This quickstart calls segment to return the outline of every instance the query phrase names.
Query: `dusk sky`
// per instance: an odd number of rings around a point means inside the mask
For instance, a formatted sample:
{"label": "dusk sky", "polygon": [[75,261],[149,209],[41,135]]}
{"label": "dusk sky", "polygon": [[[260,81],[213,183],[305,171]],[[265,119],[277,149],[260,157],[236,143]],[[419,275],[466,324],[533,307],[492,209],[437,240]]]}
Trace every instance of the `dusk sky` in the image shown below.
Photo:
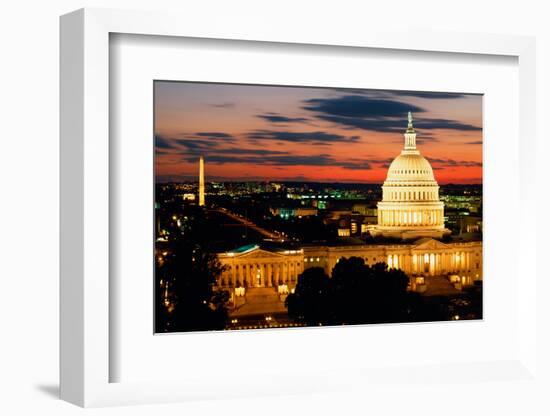
{"label": "dusk sky", "polygon": [[440,184],[455,183],[482,183],[482,96],[474,94],[435,93],[419,92],[244,85],[155,81],[155,156],[157,182],[197,180],[199,155],[205,155],[206,181],[248,180],[383,183],[388,166],[403,148],[403,134],[407,126],[407,111],[413,111],[418,150],[431,162],[437,180]]}

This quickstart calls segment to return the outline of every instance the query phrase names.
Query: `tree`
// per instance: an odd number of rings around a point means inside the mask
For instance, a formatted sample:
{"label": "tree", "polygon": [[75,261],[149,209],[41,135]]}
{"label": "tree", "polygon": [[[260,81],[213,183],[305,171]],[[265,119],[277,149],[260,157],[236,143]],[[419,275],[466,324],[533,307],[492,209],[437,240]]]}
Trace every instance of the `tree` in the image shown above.
{"label": "tree", "polygon": [[183,227],[173,227],[170,231],[171,240],[165,257],[162,263],[157,262],[156,273],[157,286],[161,279],[166,282],[170,282],[170,290],[172,294],[173,312],[169,313],[159,304],[157,310],[158,316],[157,323],[161,331],[185,331],[222,329],[226,326],[227,318],[227,303],[230,295],[225,291],[219,291],[214,289],[217,280],[224,269],[215,254],[208,251],[206,237],[209,233],[203,233],[205,220],[204,216],[199,210],[195,215],[189,216]]}
{"label": "tree", "polygon": [[297,285],[293,294],[289,294],[285,302],[290,317],[299,321],[305,322],[309,325],[314,325],[330,321],[331,316],[330,299],[330,280],[322,268],[318,267],[306,269],[300,276]]}
{"label": "tree", "polygon": [[287,298],[287,305],[290,317],[299,321],[309,324],[354,324],[414,321],[421,313],[422,299],[407,290],[409,279],[403,271],[396,269],[389,269],[385,263],[379,263],[372,266],[367,265],[362,258],[356,257],[346,259],[341,258],[332,271],[332,278],[328,278],[323,269],[313,268],[305,270],[299,277],[295,293]]}

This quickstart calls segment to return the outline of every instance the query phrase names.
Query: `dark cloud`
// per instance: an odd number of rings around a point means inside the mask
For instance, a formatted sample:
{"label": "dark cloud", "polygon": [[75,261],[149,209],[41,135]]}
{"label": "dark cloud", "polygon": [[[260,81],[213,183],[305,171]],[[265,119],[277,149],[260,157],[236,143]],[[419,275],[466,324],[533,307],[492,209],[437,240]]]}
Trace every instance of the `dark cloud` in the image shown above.
{"label": "dark cloud", "polygon": [[259,156],[266,155],[289,155],[287,151],[282,151],[263,149],[237,148],[220,148],[218,142],[204,142],[192,140],[182,140],[180,149],[184,151],[185,155],[196,156],[201,155],[205,155],[209,158],[213,155],[231,155],[235,156],[242,155],[255,155]]}
{"label": "dark cloud", "polygon": [[374,118],[397,117],[403,117],[409,110],[417,113],[427,111],[414,105],[398,101],[359,95],[345,95],[334,98],[316,98],[305,100],[305,104],[304,109],[329,116],[357,118]]}
{"label": "dark cloud", "polygon": [[326,121],[341,125],[347,128],[355,129],[359,129],[371,131],[388,132],[403,132],[404,128],[402,119],[398,121],[394,119],[370,119],[359,117],[350,117],[319,114],[316,118]]}
{"label": "dark cloud", "polygon": [[450,159],[436,158],[425,157],[429,162],[433,164],[437,164],[439,165],[433,168],[437,170],[442,168],[449,167],[482,167],[482,162],[468,161]]}
{"label": "dark cloud", "polygon": [[[226,164],[231,163],[279,166],[335,166],[353,170],[366,170],[371,169],[371,165],[366,161],[355,159],[343,161],[335,160],[332,156],[327,154],[305,155],[277,154],[277,152],[271,152],[274,154],[259,154],[248,152],[243,150],[242,154],[230,155],[217,152],[207,156],[206,161],[211,164]],[[195,162],[197,157],[193,155],[189,155],[184,157],[185,162]]]}
{"label": "dark cloud", "polygon": [[[405,102],[384,98],[360,95],[348,95],[334,98],[317,98],[306,100],[303,108],[314,113],[318,119],[341,125],[347,128],[383,132],[403,132],[406,127],[406,116],[408,111],[418,114],[427,111],[423,108]],[[415,128],[422,130],[441,129],[467,131],[480,131],[481,127],[476,126],[449,119],[439,119],[415,117]],[[443,93],[433,93],[440,94],[441,98]]]}
{"label": "dark cloud", "polygon": [[158,149],[172,149],[176,148],[176,147],[173,140],[164,137],[159,135],[155,135],[155,147]]}
{"label": "dark cloud", "polygon": [[219,144],[214,141],[204,141],[192,139],[179,139],[178,143],[181,149],[186,149],[190,152],[194,154],[201,154],[207,151],[211,151],[213,149],[217,148]]}
{"label": "dark cloud", "polygon": [[261,114],[257,115],[257,117],[268,121],[274,123],[294,123],[307,122],[308,120],[307,118],[299,117],[291,117],[283,116],[279,114],[275,113],[268,113],[266,114]]}
{"label": "dark cloud", "polygon": [[468,142],[463,143],[463,144],[470,145],[481,145],[484,143],[481,140],[480,141],[476,141]]}
{"label": "dark cloud", "polygon": [[467,96],[466,94],[462,93],[437,92],[412,91],[389,91],[387,92],[397,97],[404,96],[420,98],[433,99],[454,99],[463,98]]}
{"label": "dark cloud", "polygon": [[425,119],[421,118],[414,121],[415,128],[422,129],[445,129],[450,130],[473,131],[480,131],[483,129],[481,127],[469,124],[459,122],[454,120],[444,119]]}
{"label": "dark cloud", "polygon": [[166,149],[162,149],[156,148],[155,151],[155,155],[158,156],[168,155],[172,155],[175,153],[171,151]]}
{"label": "dark cloud", "polygon": [[342,142],[347,143],[354,143],[360,140],[360,136],[343,136],[343,135],[327,133],[322,131],[306,132],[272,131],[274,130],[255,130],[247,135],[249,139],[256,141],[269,140],[287,142],[319,144],[338,143]]}
{"label": "dark cloud", "polygon": [[[399,133],[403,133],[406,128],[405,116],[398,118],[371,118],[351,117],[335,116],[321,114],[316,117],[323,120],[342,125],[349,128],[356,128],[371,131]],[[439,129],[469,131],[481,131],[481,127],[463,123],[454,120],[438,119],[430,119],[416,118],[414,122],[415,129],[419,130]],[[418,143],[430,137],[422,132],[417,138]],[[430,141],[437,141],[437,138],[432,136]]]}
{"label": "dark cloud", "polygon": [[475,94],[456,93],[448,92],[440,92],[418,91],[385,90],[348,88],[333,88],[332,90],[339,93],[367,96],[372,98],[395,99],[399,99],[399,97],[409,97],[431,99],[455,99],[464,98],[470,95],[477,95]]}
{"label": "dark cloud", "polygon": [[376,164],[389,164],[395,159],[391,157],[389,157],[387,158],[378,159],[374,158],[368,158],[369,162]]}
{"label": "dark cloud", "polygon": [[208,138],[233,138],[233,136],[229,134],[221,132],[200,132],[196,133],[196,136]]}
{"label": "dark cloud", "polygon": [[217,149],[212,152],[217,154],[230,155],[265,155],[263,156],[271,155],[269,156],[276,155],[290,155],[290,153],[285,151],[278,151],[263,149],[254,149],[229,148],[225,149]]}
{"label": "dark cloud", "polygon": [[155,136],[156,149],[165,149],[186,151],[196,155],[203,154],[208,151],[218,148],[220,144],[228,144],[235,143],[235,138],[229,134],[221,132],[197,132],[199,133],[189,134],[183,133],[184,137],[172,138],[167,138],[160,136]]}
{"label": "dark cloud", "polygon": [[[273,150],[264,148],[220,147],[220,144],[226,144],[231,135],[219,132],[201,132],[189,137],[168,139],[161,136],[155,136],[157,154],[166,154],[179,155],[185,162],[196,163],[198,155],[206,155],[207,163],[220,164],[237,163],[242,164],[269,165],[277,167],[292,166],[333,166],[353,170],[370,170],[373,163],[379,163],[375,160],[371,161],[366,159],[353,158],[341,161],[326,153],[310,155],[297,155],[285,150]],[[358,136],[345,136],[318,131],[314,132],[295,132],[261,130],[250,133],[249,137],[253,140],[271,140],[282,143],[291,142],[305,143],[322,146],[337,142],[354,142],[359,140]]]}

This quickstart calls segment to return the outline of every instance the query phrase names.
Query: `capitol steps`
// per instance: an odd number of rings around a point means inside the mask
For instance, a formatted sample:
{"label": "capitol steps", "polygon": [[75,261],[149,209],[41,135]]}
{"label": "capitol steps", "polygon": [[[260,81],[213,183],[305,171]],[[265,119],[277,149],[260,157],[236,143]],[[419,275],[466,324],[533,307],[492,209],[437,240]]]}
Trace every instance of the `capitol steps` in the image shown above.
{"label": "capitol steps", "polygon": [[444,276],[431,276],[425,278],[427,289],[424,295],[427,296],[442,296],[455,295],[461,293],[458,289],[456,289],[452,283]]}
{"label": "capitol steps", "polygon": [[229,313],[233,317],[270,314],[271,313],[285,313],[287,312],[283,301],[281,301],[275,288],[264,287],[250,288],[246,290],[246,303]]}

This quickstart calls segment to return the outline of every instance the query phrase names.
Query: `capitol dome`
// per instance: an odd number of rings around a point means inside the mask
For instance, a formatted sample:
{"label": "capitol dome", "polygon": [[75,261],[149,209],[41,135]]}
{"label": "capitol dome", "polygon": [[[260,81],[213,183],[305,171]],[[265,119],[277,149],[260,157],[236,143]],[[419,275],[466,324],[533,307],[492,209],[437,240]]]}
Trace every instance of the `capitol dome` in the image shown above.
{"label": "capitol dome", "polygon": [[406,154],[401,154],[394,159],[389,168],[386,182],[417,181],[435,181],[432,168],[430,164],[423,156],[418,153],[414,154],[410,153],[404,153]]}
{"label": "capitol dome", "polygon": [[404,134],[405,139],[402,151],[393,161],[388,170],[387,177],[382,187],[383,193],[382,201],[378,203],[378,224],[371,229],[371,234],[402,238],[441,237],[450,232],[444,226],[444,204],[439,199],[439,187],[435,179],[431,165],[420,153],[416,146],[416,133],[413,126],[412,113],[408,113],[408,127]]}

